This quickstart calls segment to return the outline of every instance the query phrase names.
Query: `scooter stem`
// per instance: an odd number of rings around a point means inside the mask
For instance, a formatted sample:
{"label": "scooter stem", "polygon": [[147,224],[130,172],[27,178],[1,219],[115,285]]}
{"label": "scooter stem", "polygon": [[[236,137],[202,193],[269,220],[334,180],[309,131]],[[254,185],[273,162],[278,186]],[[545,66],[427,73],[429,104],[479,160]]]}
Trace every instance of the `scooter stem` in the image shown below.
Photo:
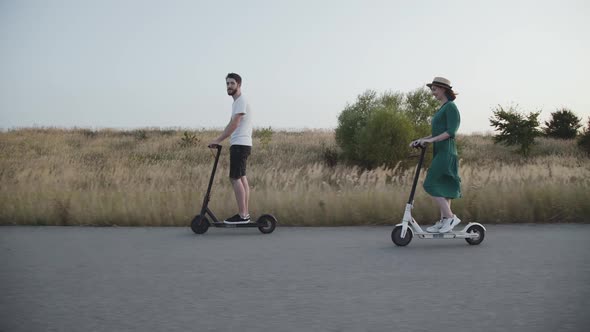
{"label": "scooter stem", "polygon": [[421,152],[418,164],[416,170],[413,182],[412,188],[408,202],[409,205],[413,204],[413,201],[420,172],[423,162],[426,150],[426,147],[420,145],[418,146],[421,150]]}
{"label": "scooter stem", "polygon": [[206,194],[203,201],[202,209],[201,214],[203,214],[207,208],[208,203],[210,199],[210,196],[213,183],[221,152],[223,146],[219,145],[215,145],[214,148],[218,149],[217,150],[213,167],[208,186]]}

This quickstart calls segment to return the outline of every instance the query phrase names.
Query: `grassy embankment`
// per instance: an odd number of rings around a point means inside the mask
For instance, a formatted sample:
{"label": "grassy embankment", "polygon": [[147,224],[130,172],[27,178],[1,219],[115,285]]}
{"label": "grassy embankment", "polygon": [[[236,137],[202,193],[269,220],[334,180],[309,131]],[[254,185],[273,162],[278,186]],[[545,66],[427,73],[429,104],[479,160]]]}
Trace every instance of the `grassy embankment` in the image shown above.
{"label": "grassy embankment", "polygon": [[[37,129],[12,130],[0,133],[0,224],[55,225],[112,225],[187,226],[200,207],[212,166],[212,152],[204,146],[218,133],[211,131],[197,131],[191,145],[181,146],[182,130],[149,129],[132,131],[73,129]],[[335,148],[333,131],[306,131],[302,132],[276,132],[268,145],[263,146],[257,137],[249,163],[248,176],[251,186],[251,214],[271,213],[277,216],[281,225],[315,225],[319,226],[393,224],[399,222],[410,190],[413,170],[389,169],[382,168],[366,171],[339,163],[333,168],[326,164],[326,150]],[[590,159],[577,150],[574,142],[540,139],[530,158],[525,160],[506,147],[494,145],[490,136],[459,136],[463,198],[453,201],[454,212],[465,221],[477,221],[485,223],[505,223],[590,222]],[[229,159],[227,148],[223,151],[210,206],[220,218],[235,214],[236,205],[227,176]],[[421,224],[428,224],[438,218],[436,208],[420,186],[416,195],[414,215]]]}

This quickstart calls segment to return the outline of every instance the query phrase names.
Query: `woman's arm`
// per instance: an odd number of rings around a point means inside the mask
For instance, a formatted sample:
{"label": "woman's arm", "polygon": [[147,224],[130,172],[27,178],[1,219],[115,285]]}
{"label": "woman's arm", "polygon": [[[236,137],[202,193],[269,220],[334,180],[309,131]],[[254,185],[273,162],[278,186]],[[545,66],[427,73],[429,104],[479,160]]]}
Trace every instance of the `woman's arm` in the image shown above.
{"label": "woman's arm", "polygon": [[431,136],[425,139],[423,139],[423,142],[430,143],[432,143],[446,140],[452,136],[447,132],[445,132],[441,134],[434,137]]}

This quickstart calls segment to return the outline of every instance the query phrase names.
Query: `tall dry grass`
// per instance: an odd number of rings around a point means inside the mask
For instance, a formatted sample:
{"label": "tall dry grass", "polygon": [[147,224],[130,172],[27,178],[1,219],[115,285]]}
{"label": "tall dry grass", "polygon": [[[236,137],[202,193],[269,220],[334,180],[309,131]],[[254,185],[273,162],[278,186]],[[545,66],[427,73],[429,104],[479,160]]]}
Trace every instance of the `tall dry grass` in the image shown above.
{"label": "tall dry grass", "polygon": [[[198,212],[211,170],[213,155],[205,145],[219,133],[212,131],[195,131],[194,145],[180,146],[183,130],[144,129],[132,131],[36,128],[12,130],[0,133],[0,224],[62,225],[119,225],[188,226],[192,217]],[[393,224],[399,222],[411,187],[413,168],[377,169],[368,171],[340,163],[333,167],[326,166],[327,152],[335,149],[333,132],[328,131],[276,132],[269,145],[263,146],[255,139],[253,153],[249,161],[248,178],[251,185],[251,214],[273,213],[282,225],[354,225]],[[590,222],[590,160],[576,150],[575,143],[545,139],[540,140],[529,159],[523,159],[506,147],[494,145],[490,136],[459,136],[463,198],[453,201],[454,212],[464,220],[491,223],[536,222]],[[226,147],[222,153],[210,207],[221,218],[235,214],[236,204],[228,177],[229,155]],[[416,195],[414,214],[419,223],[427,224],[438,218],[436,207],[420,187]],[[408,164],[415,164],[416,158],[408,157]]]}

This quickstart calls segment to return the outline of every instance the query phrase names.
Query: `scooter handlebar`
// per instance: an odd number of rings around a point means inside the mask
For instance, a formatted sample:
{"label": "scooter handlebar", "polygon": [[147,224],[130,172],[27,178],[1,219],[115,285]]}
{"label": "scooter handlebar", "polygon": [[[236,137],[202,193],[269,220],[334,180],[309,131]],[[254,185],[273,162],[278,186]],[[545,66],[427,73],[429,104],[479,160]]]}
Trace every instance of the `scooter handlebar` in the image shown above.
{"label": "scooter handlebar", "polygon": [[217,144],[210,144],[209,143],[208,148],[221,150],[222,146],[223,145]]}
{"label": "scooter handlebar", "polygon": [[426,149],[426,145],[425,144],[421,144],[417,142],[414,142],[412,145],[413,148],[418,149]]}

